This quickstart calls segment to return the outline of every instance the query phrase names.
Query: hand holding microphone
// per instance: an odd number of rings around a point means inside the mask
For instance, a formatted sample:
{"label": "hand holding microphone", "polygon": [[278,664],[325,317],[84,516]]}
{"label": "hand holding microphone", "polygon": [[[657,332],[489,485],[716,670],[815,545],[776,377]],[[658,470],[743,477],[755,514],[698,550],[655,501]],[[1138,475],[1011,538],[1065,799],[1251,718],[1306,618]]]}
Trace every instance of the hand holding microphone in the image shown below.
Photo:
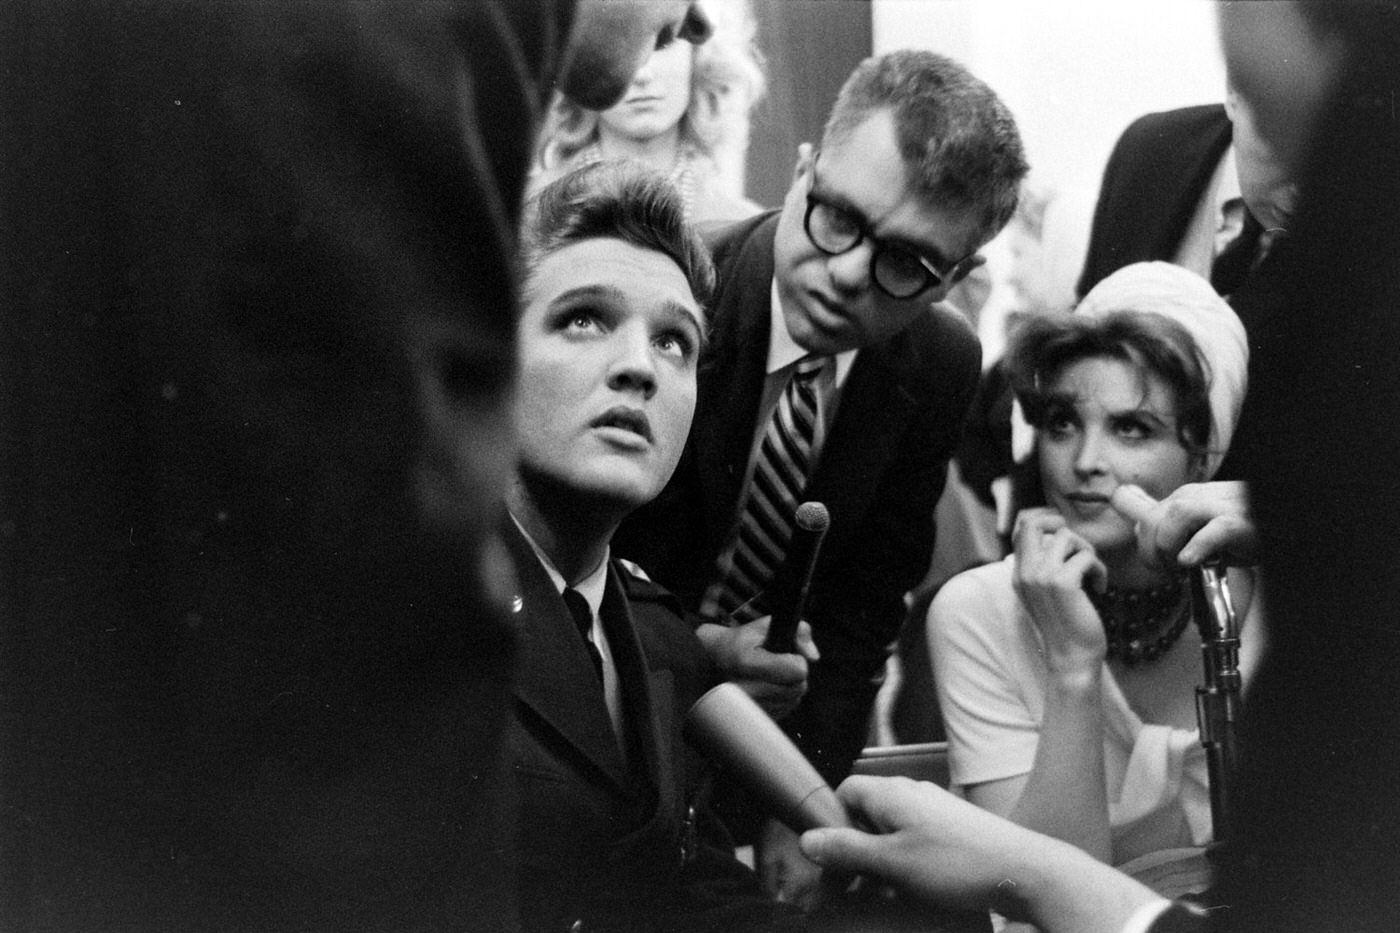
{"label": "hand holding microphone", "polygon": [[1251,565],[1257,562],[1258,534],[1250,513],[1247,486],[1242,482],[1213,481],[1183,485],[1158,502],[1136,485],[1123,484],[1109,497],[1112,507],[1135,525],[1140,555],[1151,565],[1160,567],[1197,566],[1212,557],[1234,565]]}
{"label": "hand holding microphone", "polygon": [[1239,667],[1240,625],[1233,606],[1225,563],[1253,563],[1257,548],[1257,533],[1248,509],[1247,486],[1238,482],[1212,482],[1184,485],[1159,502],[1136,486],[1122,485],[1109,497],[1112,507],[1135,524],[1140,553],[1150,564],[1198,567],[1191,575],[1192,613],[1200,630],[1205,679],[1197,689],[1198,726],[1207,761],[1214,838],[1217,842],[1231,838],[1231,786],[1237,753],[1236,724],[1239,718],[1241,685]]}
{"label": "hand holding microphone", "polygon": [[805,502],[796,510],[794,535],[789,544],[786,561],[774,579],[779,583],[767,596],[771,614],[741,625],[706,624],[696,630],[723,676],[741,686],[774,719],[782,719],[795,708],[806,691],[807,665],[820,659],[808,625],[801,617],[821,543],[829,523],[829,515],[822,503]]}
{"label": "hand holding microphone", "polygon": [[845,827],[851,825],[833,790],[779,726],[737,685],[726,681],[711,689],[696,701],[687,715],[685,737],[707,757],[727,768],[771,813],[797,833],[820,827]]}
{"label": "hand holding microphone", "polygon": [[795,635],[803,614],[813,574],[821,546],[830,523],[830,516],[825,506],[820,502],[808,501],[801,504],[796,510],[793,535],[789,543],[783,567],[774,578],[778,584],[770,596],[770,604],[773,608],[772,617],[763,647],[770,652],[791,654],[795,649]]}

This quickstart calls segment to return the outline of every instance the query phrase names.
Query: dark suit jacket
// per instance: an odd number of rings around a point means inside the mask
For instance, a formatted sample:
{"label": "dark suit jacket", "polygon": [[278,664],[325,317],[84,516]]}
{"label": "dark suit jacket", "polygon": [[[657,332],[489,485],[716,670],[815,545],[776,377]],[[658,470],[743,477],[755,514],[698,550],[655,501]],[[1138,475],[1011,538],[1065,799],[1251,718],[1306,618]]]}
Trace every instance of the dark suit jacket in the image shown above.
{"label": "dark suit jacket", "polygon": [[1247,475],[1268,586],[1269,648],[1252,687],[1241,725],[1240,771],[1234,783],[1238,845],[1227,846],[1222,875],[1234,931],[1317,930],[1385,931],[1395,928],[1400,894],[1400,803],[1393,781],[1400,768],[1400,722],[1393,699],[1400,694],[1400,523],[1400,371],[1394,361],[1400,334],[1400,214],[1388,207],[1400,203],[1400,128],[1389,107],[1400,87],[1393,64],[1400,54],[1394,7],[1377,7],[1354,13],[1365,35],[1354,40],[1373,56],[1354,61],[1375,68],[1375,87],[1340,86],[1340,97],[1323,108],[1295,232],[1275,246],[1287,302],[1260,336],[1257,377],[1252,383],[1241,428],[1253,422],[1261,452]]}
{"label": "dark suit jacket", "polygon": [[[1092,225],[1086,263],[1077,288],[1081,297],[1110,273],[1136,261],[1173,260],[1192,215],[1231,141],[1231,124],[1222,105],[1205,105],[1145,115],[1132,123],[1119,139],[1106,167]],[[1257,383],[1259,350],[1280,325],[1275,314],[1289,302],[1282,280],[1289,251],[1273,250],[1229,299],[1244,325],[1251,348],[1250,380]],[[1267,441],[1256,433],[1250,411],[1257,401],[1250,391],[1230,453],[1216,476],[1220,479],[1237,479],[1254,469],[1251,463],[1263,455],[1259,445]]]}
{"label": "dark suit jacket", "polygon": [[[784,725],[830,783],[846,776],[866,737],[869,714],[883,666],[905,616],[902,598],[926,572],[934,537],[933,510],[945,482],[947,462],[959,438],[980,366],[980,346],[967,323],[953,312],[933,308],[896,337],[859,351],[806,497],[824,502],[832,516],[806,609],[822,659],[811,668],[808,694]],[[719,285],[710,315],[713,340],[700,369],[699,402],[689,442],[680,466],[662,495],[626,523],[615,547],[620,554],[634,559],[695,609],[714,576],[714,561],[737,526],[744,491],[741,487],[757,421],[768,344],[775,212],[729,227],[713,245]]]}
{"label": "dark suit jacket", "polygon": [[[460,390],[476,346],[509,347],[514,334],[513,227],[534,127],[557,65],[573,4],[551,0],[488,0],[457,4],[248,3],[2,4],[4,316],[0,326],[1,689],[0,929],[11,930],[504,931],[514,926],[512,816],[493,774],[506,725],[512,646],[507,619],[488,612],[461,572],[476,520],[455,505],[475,455],[459,434]],[[509,386],[508,366],[485,377]]]}
{"label": "dark suit jacket", "polygon": [[512,526],[506,536],[519,574],[521,658],[507,749],[519,796],[520,900],[525,931],[566,931],[580,918],[586,929],[617,931],[667,931],[769,929],[795,919],[795,912],[764,897],[752,872],[736,860],[726,839],[695,839],[707,829],[701,814],[692,813],[702,782],[701,762],[682,740],[682,726],[689,707],[718,678],[675,597],[613,561],[600,613],[617,667],[631,746],[630,760],[621,753],[586,647],[562,599],[524,537]]}
{"label": "dark suit jacket", "polygon": [[1186,227],[1231,141],[1231,124],[1222,104],[1198,106],[1145,115],[1132,122],[1116,143],[1105,169],[1092,224],[1085,265],[1076,289],[1081,298],[1098,282],[1121,267],[1138,261],[1171,261],[1185,233]]}

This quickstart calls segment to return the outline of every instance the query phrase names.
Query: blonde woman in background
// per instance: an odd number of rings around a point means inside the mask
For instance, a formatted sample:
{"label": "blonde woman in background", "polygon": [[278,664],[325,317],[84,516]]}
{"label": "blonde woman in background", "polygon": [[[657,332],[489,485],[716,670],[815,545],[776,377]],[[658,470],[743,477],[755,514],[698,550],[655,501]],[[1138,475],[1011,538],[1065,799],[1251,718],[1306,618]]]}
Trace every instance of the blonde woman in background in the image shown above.
{"label": "blonde woman in background", "polygon": [[648,60],[638,71],[622,100],[608,110],[592,112],[557,94],[539,138],[537,165],[531,181],[532,192],[581,165],[605,159],[634,159],[668,174],[683,196],[687,219],[697,223],[736,221],[760,212],[762,206],[743,196],[743,169],[748,140],[750,110],[766,90],[762,56],[755,42],[756,26],[748,0],[702,0],[701,5],[715,29],[710,40],[701,47],[663,37]]}

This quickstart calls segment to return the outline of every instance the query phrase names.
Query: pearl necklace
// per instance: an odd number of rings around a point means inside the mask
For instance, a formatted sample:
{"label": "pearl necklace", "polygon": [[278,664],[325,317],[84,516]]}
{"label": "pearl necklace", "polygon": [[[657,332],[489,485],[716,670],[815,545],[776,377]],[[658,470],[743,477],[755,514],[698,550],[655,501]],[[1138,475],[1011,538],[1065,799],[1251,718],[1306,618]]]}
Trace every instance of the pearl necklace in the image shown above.
{"label": "pearl necklace", "polygon": [[1098,612],[1105,629],[1108,644],[1107,655],[1108,660],[1119,659],[1128,666],[1155,661],[1167,652],[1183,634],[1190,617],[1185,592],[1185,576],[1176,575],[1160,586],[1137,590],[1108,588],[1102,595],[1090,590],[1088,596]]}
{"label": "pearl necklace", "polygon": [[[687,145],[678,145],[674,162],[669,174],[670,179],[677,190],[682,203],[684,218],[688,221],[692,219],[696,184],[696,155],[692,147]],[[599,144],[595,141],[578,152],[577,163],[579,167],[599,161],[603,158]]]}

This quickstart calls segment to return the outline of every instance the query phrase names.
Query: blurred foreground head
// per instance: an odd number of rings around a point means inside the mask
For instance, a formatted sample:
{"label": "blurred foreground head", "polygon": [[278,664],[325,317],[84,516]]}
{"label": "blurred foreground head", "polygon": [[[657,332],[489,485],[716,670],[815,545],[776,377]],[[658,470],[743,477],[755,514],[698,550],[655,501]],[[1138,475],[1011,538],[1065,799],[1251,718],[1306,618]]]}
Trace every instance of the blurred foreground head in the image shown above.
{"label": "blurred foreground head", "polygon": [[597,110],[608,108],[620,98],[635,74],[654,49],[663,48],[676,38],[698,44],[707,40],[712,30],[710,22],[695,0],[580,0],[560,86],[562,92],[580,105]]}

